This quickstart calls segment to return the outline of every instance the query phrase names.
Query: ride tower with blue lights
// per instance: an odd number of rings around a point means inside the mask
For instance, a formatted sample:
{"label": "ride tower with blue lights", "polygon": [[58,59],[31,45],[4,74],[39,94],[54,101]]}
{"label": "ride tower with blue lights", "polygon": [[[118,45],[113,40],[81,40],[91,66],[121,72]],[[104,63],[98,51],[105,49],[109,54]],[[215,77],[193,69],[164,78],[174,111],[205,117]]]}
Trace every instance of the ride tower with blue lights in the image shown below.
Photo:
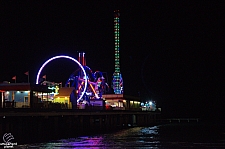
{"label": "ride tower with blue lights", "polygon": [[119,21],[120,21],[119,19],[120,15],[119,10],[115,10],[114,13],[114,31],[115,47],[115,70],[113,76],[113,83],[112,81],[113,89],[115,94],[123,94],[123,81],[122,76],[120,70],[120,64],[119,53],[120,49],[119,42]]}

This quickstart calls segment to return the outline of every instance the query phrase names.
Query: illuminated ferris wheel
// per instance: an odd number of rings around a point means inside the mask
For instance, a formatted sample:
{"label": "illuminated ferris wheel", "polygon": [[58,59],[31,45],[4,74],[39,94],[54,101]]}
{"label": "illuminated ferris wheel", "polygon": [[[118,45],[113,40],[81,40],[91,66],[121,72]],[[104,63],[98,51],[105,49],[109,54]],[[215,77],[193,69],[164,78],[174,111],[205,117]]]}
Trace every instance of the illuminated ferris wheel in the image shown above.
{"label": "illuminated ferris wheel", "polygon": [[85,97],[85,92],[87,88],[88,81],[87,77],[86,72],[80,62],[79,62],[75,59],[69,56],[61,55],[57,56],[55,56],[47,60],[41,67],[38,72],[36,79],[36,84],[39,84],[40,83],[39,78],[40,80],[40,75],[45,66],[50,62],[57,59],[62,58],[69,59],[73,61],[77,64],[79,65],[80,69],[79,69],[80,71],[83,75],[83,83],[82,88],[83,86],[83,92],[79,92],[82,94],[78,94],[80,95],[76,97],[78,97],[77,100],[78,101],[82,100],[83,98],[84,95]]}

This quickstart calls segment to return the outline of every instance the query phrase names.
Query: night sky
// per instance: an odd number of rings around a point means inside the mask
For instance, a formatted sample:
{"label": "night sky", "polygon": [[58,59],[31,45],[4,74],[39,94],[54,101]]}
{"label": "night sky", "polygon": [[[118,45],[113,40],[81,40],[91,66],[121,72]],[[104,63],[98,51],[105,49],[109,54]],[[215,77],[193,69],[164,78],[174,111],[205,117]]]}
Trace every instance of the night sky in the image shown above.
{"label": "night sky", "polygon": [[[43,63],[50,58],[57,55],[68,55],[77,59],[78,57],[78,51],[85,51],[87,64],[94,72],[98,70],[107,73],[110,85],[114,68],[114,44],[113,21],[113,10],[120,9],[120,57],[121,71],[124,82],[124,92],[129,95],[140,96],[142,100],[155,100],[166,114],[186,117],[195,116],[214,117],[223,113],[225,94],[225,84],[224,55],[222,51],[224,50],[224,26],[225,22],[224,15],[224,2],[194,1],[192,2],[184,1],[175,2],[165,1],[87,1],[0,1],[0,73],[0,82],[7,81],[13,82],[12,77],[17,75],[17,82],[27,82],[27,77],[24,73],[30,71],[30,82],[34,83],[36,78],[36,74]],[[61,82],[65,82],[73,71],[79,67],[69,60],[63,59],[59,59],[52,62],[45,67],[41,75],[46,75],[48,81]]]}

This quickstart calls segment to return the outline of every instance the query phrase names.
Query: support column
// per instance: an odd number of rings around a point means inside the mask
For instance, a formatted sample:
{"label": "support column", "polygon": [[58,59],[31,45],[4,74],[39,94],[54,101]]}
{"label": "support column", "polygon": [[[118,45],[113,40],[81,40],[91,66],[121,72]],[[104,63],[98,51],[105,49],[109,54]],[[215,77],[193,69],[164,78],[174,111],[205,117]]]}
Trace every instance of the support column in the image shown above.
{"label": "support column", "polygon": [[33,90],[31,90],[30,93],[30,108],[33,108]]}
{"label": "support column", "polygon": [[1,92],[1,103],[0,107],[3,108],[4,108],[4,93],[6,92]]}

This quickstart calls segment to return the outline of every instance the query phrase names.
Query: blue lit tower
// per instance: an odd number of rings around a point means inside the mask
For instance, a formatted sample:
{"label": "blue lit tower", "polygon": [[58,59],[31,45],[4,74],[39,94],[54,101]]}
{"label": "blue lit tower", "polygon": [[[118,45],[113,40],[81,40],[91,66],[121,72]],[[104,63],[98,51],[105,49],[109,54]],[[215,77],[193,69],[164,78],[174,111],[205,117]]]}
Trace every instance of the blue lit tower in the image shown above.
{"label": "blue lit tower", "polygon": [[114,30],[115,46],[115,71],[113,75],[113,85],[114,93],[117,94],[122,94],[123,92],[123,82],[122,77],[120,72],[119,51],[120,50],[119,43],[119,19],[120,15],[119,10],[115,10],[114,13]]}

